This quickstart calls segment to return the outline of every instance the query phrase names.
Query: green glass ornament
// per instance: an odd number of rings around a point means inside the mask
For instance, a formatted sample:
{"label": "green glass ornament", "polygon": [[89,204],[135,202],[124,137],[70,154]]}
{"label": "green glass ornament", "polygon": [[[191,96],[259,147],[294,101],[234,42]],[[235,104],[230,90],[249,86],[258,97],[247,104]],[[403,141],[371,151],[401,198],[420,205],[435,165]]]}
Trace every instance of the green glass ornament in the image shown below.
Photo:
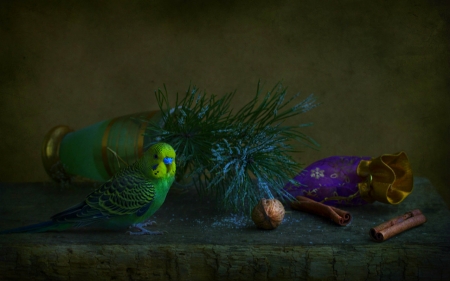
{"label": "green glass ornament", "polygon": [[121,168],[134,162],[142,156],[146,148],[150,146],[151,141],[151,136],[145,135],[146,129],[150,122],[160,122],[161,118],[161,113],[157,110],[122,116],[102,121],[76,131],[69,127],[64,125],[60,125],[53,128],[45,136],[42,148],[42,159],[45,170],[52,179],[58,182],[66,181],[70,180],[73,176],[78,176],[97,181],[106,181]]}

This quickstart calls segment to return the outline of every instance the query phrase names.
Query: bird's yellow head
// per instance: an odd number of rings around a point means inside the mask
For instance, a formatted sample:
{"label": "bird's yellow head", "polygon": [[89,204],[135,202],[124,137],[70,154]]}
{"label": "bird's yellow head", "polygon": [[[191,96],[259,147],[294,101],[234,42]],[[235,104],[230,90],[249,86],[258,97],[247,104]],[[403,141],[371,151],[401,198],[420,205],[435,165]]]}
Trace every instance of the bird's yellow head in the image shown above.
{"label": "bird's yellow head", "polygon": [[145,152],[146,162],[149,166],[149,171],[150,177],[155,178],[174,177],[176,172],[176,166],[175,159],[176,155],[175,151],[172,146],[166,143],[158,143],[153,145]]}

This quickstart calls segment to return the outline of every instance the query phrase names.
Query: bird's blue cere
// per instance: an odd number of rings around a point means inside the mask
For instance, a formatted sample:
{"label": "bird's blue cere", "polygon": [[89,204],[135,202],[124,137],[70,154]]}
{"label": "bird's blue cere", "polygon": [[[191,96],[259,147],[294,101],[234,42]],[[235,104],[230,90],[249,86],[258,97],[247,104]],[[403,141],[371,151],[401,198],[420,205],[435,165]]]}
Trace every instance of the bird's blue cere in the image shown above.
{"label": "bird's blue cere", "polygon": [[172,164],[173,160],[173,158],[167,157],[163,159],[163,162],[166,164]]}

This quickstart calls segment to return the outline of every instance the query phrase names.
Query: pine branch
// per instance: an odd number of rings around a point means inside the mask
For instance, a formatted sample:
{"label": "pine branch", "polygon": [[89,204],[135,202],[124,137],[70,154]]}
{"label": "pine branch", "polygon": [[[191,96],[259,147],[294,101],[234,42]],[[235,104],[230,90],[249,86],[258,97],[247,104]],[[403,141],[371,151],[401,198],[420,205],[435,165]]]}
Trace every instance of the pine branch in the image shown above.
{"label": "pine branch", "polygon": [[162,116],[162,124],[150,124],[147,129],[149,134],[154,137],[155,142],[163,141],[172,145],[177,152],[177,182],[191,177],[200,194],[214,194],[223,204],[223,208],[241,209],[246,206],[253,206],[262,197],[293,198],[282,188],[302,167],[289,156],[295,150],[288,143],[295,141],[303,145],[316,149],[318,145],[314,140],[301,132],[300,128],[311,124],[304,124],[297,126],[282,126],[285,120],[310,110],[318,105],[312,94],[289,109],[290,104],[298,95],[284,102],[287,91],[279,82],[260,101],[261,91],[259,81],[255,97],[234,114],[230,109],[230,103],[235,93],[229,93],[220,98],[214,95],[207,96],[206,93],[200,93],[196,87],[189,87],[183,98],[177,95],[174,107],[170,105],[166,88],[155,93]]}

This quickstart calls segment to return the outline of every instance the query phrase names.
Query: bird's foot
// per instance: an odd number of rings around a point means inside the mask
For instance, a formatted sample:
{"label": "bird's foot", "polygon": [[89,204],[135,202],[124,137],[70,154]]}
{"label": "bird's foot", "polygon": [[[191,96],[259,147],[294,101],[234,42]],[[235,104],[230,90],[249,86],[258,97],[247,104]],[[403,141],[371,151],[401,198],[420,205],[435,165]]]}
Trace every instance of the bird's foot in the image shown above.
{"label": "bird's foot", "polygon": [[149,221],[151,220],[141,223],[134,224],[129,226],[130,229],[135,228],[140,228],[144,227],[157,225],[156,222],[157,221]]}
{"label": "bird's foot", "polygon": [[131,228],[135,228],[139,230],[140,231],[134,232],[136,231],[127,231],[126,234],[133,235],[161,235],[165,233],[166,232],[156,231],[150,231],[144,228],[144,226],[148,226],[156,224],[154,221],[149,221],[149,222],[134,224],[130,226],[130,230]]}
{"label": "bird's foot", "polygon": [[151,221],[149,220],[145,222],[140,224],[141,227],[152,226],[153,226],[157,225],[156,221]]}

